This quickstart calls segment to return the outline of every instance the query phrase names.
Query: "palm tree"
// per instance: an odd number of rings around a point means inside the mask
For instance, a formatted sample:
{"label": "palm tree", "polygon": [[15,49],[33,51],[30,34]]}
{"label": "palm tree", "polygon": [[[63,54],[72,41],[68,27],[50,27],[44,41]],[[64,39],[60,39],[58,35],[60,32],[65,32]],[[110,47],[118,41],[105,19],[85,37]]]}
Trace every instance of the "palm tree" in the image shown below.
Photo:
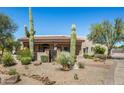
{"label": "palm tree", "polygon": [[113,24],[106,20],[101,23],[97,24],[95,24],[91,25],[91,32],[92,33],[88,34],[88,39],[93,41],[94,43],[98,43],[106,45],[108,49],[108,54],[107,54],[109,58],[111,55],[111,50],[115,44],[123,39],[124,35],[124,23],[122,19],[121,18],[117,18],[114,20],[114,24]]}

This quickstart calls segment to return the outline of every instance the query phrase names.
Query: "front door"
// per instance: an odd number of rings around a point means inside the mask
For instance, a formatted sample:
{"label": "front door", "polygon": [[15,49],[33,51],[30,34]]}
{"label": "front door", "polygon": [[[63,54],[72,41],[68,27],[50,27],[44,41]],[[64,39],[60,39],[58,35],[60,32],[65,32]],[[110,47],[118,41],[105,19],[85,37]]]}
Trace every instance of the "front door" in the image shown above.
{"label": "front door", "polygon": [[51,62],[55,61],[56,56],[57,54],[57,50],[51,49],[49,51],[49,62]]}

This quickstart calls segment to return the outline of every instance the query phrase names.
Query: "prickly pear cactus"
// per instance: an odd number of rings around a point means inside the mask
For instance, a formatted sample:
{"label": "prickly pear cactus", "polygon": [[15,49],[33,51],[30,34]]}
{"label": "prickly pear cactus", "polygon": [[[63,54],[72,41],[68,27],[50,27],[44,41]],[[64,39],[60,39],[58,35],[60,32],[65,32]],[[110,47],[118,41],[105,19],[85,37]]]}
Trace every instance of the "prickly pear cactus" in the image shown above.
{"label": "prickly pear cactus", "polygon": [[26,25],[25,28],[25,33],[28,38],[29,38],[29,44],[30,52],[31,52],[33,59],[34,57],[34,34],[35,34],[33,22],[32,11],[30,7],[29,9],[29,22],[30,26],[30,30],[29,32]]}
{"label": "prickly pear cactus", "polygon": [[72,57],[74,63],[75,61],[76,63],[76,25],[74,23],[72,26],[71,38],[70,47],[70,53]]}

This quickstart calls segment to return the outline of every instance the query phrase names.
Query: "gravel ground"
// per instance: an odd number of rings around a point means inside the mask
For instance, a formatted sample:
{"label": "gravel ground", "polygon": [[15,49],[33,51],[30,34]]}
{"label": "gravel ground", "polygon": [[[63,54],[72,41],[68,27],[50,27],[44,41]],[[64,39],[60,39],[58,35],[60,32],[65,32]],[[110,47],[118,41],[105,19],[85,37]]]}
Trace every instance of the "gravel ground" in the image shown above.
{"label": "gravel ground", "polygon": [[[95,84],[99,85],[104,84],[105,79],[107,74],[110,69],[111,65],[113,64],[112,60],[107,60],[107,62],[105,64],[101,62],[95,62],[92,60],[87,59],[83,59],[78,61],[85,63],[85,68],[83,69],[75,69],[68,71],[63,71],[59,68],[61,68],[61,65],[57,64],[49,63],[43,63],[42,65],[36,66],[35,66],[32,64],[25,66],[20,64],[20,62],[19,61],[17,65],[10,67],[8,67],[5,69],[16,68],[17,72],[19,72],[21,75],[21,81],[15,84],[20,85],[42,85],[42,82],[38,81],[34,79],[23,76],[22,74],[31,75],[42,75],[42,73],[44,73],[48,76],[50,80],[56,81],[56,85],[84,85],[82,84],[89,85],[97,85]],[[74,75],[75,73],[77,74],[79,79],[77,80],[74,79]]]}

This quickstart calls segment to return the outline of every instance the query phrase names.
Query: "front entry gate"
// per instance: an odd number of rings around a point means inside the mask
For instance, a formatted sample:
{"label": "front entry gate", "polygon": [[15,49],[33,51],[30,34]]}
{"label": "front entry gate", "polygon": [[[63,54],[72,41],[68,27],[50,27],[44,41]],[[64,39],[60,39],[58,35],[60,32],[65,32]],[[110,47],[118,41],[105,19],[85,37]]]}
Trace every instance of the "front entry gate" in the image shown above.
{"label": "front entry gate", "polygon": [[49,51],[49,62],[55,61],[55,59],[57,55],[57,50],[51,49]]}

